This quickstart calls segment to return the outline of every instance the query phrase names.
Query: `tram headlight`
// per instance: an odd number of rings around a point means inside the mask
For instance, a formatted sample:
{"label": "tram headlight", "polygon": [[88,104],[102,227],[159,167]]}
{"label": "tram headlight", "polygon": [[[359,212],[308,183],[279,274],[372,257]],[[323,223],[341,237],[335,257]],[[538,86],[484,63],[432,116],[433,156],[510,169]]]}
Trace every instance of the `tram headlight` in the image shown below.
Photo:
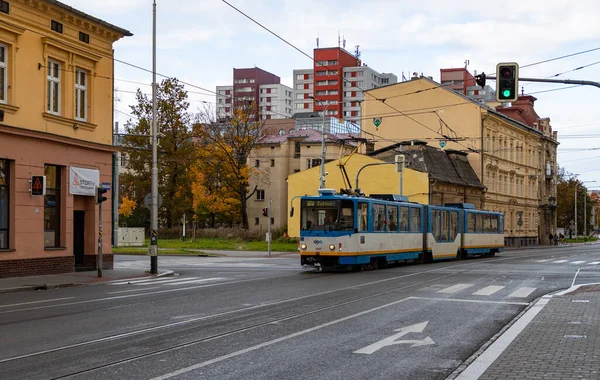
{"label": "tram headlight", "polygon": [[306,250],[307,249],[307,245],[306,244],[302,244],[301,246],[302,250]]}
{"label": "tram headlight", "polygon": [[330,244],[329,249],[333,251],[334,249],[335,251],[335,245],[334,244]]}

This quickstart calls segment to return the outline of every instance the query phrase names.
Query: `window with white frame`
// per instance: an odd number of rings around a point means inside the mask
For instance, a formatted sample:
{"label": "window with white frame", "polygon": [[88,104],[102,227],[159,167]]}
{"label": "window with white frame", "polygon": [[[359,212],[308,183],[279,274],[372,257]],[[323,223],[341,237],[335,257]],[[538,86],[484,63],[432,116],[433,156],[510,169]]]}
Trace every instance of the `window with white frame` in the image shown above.
{"label": "window with white frame", "polygon": [[60,86],[61,82],[60,69],[60,63],[49,59],[48,64],[48,76],[47,111],[50,113],[60,115]]}
{"label": "window with white frame", "polygon": [[262,190],[256,190],[256,200],[265,200],[265,190],[260,189]]}
{"label": "window with white frame", "polygon": [[7,103],[7,83],[6,78],[7,80],[7,46],[0,44],[0,103]]}
{"label": "window with white frame", "polygon": [[75,118],[78,120],[87,121],[87,95],[88,89],[87,72],[78,68],[76,71],[75,91],[76,99],[76,107]]}

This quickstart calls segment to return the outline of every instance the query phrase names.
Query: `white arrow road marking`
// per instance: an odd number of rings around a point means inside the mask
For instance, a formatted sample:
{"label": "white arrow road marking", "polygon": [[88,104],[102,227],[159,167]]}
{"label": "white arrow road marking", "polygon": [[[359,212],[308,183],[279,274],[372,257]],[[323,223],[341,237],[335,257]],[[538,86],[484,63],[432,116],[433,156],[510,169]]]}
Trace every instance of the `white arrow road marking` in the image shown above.
{"label": "white arrow road marking", "polygon": [[429,336],[422,340],[396,340],[407,334],[412,333],[421,333],[427,325],[429,321],[424,322],[394,330],[395,331],[399,331],[399,333],[379,341],[354,352],[358,354],[371,354],[384,347],[387,346],[399,344],[412,344],[413,347],[436,344]]}

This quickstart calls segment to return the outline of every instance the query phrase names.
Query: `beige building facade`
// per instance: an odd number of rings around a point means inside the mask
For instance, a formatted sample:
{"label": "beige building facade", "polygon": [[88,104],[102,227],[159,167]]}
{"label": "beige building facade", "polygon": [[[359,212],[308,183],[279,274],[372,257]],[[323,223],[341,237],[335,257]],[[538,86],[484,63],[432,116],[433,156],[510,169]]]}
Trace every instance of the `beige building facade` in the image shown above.
{"label": "beige building facade", "polygon": [[[98,254],[99,222],[98,207],[95,203],[96,187],[111,182],[112,172],[113,42],[132,33],[55,1],[11,1],[0,13],[0,154],[0,277],[9,277],[70,272],[81,269],[95,269]],[[102,239],[105,268],[112,268],[111,239],[111,208],[108,200],[103,206],[104,232]]]}
{"label": "beige building facade", "polygon": [[468,153],[468,161],[485,188],[481,195],[481,207],[488,210],[503,212],[505,216],[505,244],[510,245],[526,245],[543,243],[548,239],[546,231],[556,230],[555,206],[556,182],[556,134],[552,132],[548,119],[540,119],[534,123],[527,121],[535,118],[525,104],[497,110],[469,98],[424,77],[368,91],[362,106],[365,119],[363,126],[365,139],[373,135],[379,136],[375,149],[391,144],[395,141],[422,140],[434,146]]}

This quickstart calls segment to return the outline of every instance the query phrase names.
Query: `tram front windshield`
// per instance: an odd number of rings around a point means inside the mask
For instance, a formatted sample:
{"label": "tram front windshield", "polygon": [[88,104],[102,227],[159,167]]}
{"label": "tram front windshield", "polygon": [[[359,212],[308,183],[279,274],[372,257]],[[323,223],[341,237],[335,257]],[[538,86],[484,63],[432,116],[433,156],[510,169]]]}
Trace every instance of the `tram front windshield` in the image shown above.
{"label": "tram front windshield", "polygon": [[309,231],[352,231],[354,226],[354,203],[349,200],[316,200],[306,199],[301,201],[301,229]]}

